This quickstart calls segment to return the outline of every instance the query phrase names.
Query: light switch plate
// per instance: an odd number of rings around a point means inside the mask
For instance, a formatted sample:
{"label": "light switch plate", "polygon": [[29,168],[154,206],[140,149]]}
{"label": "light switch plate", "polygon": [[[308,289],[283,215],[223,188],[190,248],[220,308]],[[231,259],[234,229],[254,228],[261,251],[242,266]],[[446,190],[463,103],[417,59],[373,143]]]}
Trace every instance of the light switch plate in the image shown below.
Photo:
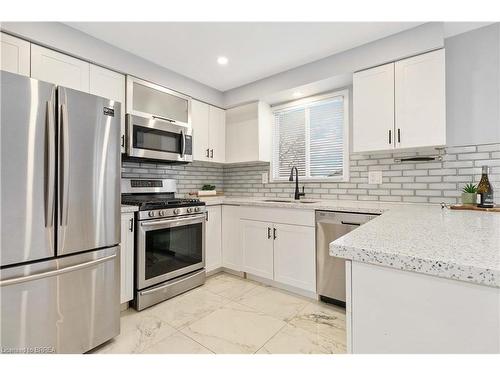
{"label": "light switch plate", "polygon": [[263,172],[262,175],[262,184],[267,184],[269,179],[268,178],[268,174],[267,172]]}
{"label": "light switch plate", "polygon": [[382,171],[369,171],[368,174],[368,183],[371,184],[381,184],[382,182]]}

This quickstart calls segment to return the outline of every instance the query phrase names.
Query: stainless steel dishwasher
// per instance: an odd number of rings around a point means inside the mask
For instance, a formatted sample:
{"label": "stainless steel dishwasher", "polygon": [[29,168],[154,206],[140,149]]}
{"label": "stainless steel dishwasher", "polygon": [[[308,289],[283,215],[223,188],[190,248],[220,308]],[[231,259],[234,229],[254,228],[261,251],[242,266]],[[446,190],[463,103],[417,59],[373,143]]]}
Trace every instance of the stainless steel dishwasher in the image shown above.
{"label": "stainless steel dishwasher", "polygon": [[378,216],[375,214],[353,213],[328,211],[316,211],[316,242],[317,292],[321,300],[339,305],[345,307],[346,294],[345,271],[345,259],[334,257],[329,255],[329,244],[335,240],[357,228],[361,225]]}

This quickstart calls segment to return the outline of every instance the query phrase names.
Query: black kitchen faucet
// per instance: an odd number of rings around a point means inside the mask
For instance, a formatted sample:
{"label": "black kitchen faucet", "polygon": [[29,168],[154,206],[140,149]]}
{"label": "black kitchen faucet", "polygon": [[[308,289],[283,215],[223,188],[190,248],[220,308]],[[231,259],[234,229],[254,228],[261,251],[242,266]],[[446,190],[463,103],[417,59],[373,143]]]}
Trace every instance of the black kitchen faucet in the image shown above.
{"label": "black kitchen faucet", "polygon": [[297,200],[299,200],[301,196],[305,196],[304,187],[303,188],[301,194],[299,191],[299,182],[298,171],[297,167],[293,166],[291,169],[291,171],[289,179],[290,182],[293,182],[293,174],[294,168],[296,173],[295,178],[295,183],[296,181],[295,188],[294,199]]}

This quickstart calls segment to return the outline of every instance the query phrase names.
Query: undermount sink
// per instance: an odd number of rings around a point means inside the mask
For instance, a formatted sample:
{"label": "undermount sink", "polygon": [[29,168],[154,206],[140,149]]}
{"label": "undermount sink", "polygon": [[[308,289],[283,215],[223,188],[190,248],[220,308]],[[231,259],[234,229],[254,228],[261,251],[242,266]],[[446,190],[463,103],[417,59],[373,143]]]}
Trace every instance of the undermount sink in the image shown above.
{"label": "undermount sink", "polygon": [[295,200],[277,199],[267,199],[263,201],[265,202],[284,203],[317,203],[317,201],[301,200]]}

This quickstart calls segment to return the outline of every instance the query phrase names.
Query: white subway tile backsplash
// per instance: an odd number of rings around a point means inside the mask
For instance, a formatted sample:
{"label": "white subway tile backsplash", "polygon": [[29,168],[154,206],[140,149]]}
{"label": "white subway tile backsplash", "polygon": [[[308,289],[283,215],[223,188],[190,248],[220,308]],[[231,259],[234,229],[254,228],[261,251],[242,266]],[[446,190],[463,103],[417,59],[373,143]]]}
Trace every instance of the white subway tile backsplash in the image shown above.
{"label": "white subway tile backsplash", "polygon": [[[397,152],[386,154],[362,155],[356,154],[350,156],[350,180],[346,182],[300,182],[300,187],[305,186],[306,197],[314,199],[355,199],[359,200],[424,203],[456,203],[460,201],[461,190],[464,184],[470,182],[478,182],[481,176],[481,165],[490,165],[490,179],[494,187],[495,202],[500,202],[500,144],[483,145],[447,148],[442,162],[433,161],[428,163],[418,162],[395,163],[394,158],[435,154],[434,150],[418,152]],[[206,183],[216,185],[217,190],[223,190],[226,195],[241,196],[292,197],[295,185],[287,181],[272,182],[262,185],[261,173],[269,171],[269,163],[251,163],[226,165],[202,162],[180,165],[159,164],[124,161],[122,165],[122,177],[173,178],[178,181],[178,194],[184,194],[198,190]],[[368,170],[382,170],[383,184],[376,185],[368,184]]]}

